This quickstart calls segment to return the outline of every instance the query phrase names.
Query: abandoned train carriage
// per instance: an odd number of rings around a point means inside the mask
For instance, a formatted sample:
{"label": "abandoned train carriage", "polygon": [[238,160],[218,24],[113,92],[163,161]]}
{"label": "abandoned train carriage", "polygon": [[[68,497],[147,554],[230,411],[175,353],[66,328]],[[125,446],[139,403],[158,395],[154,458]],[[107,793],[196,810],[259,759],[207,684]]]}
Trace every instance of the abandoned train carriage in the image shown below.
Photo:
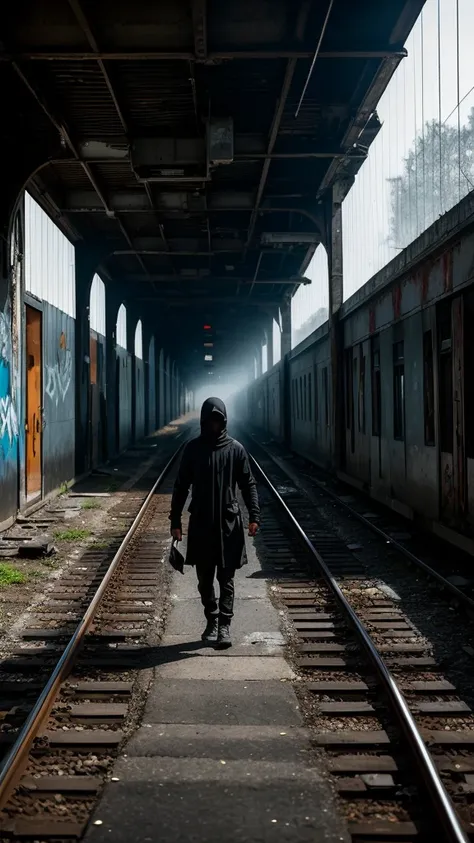
{"label": "abandoned train carriage", "polygon": [[[432,530],[474,554],[474,198],[470,196],[433,226],[341,306],[339,321],[341,336],[341,410],[342,446],[336,460],[338,474],[408,517],[423,520]],[[326,323],[291,352],[288,357],[252,383],[236,399],[238,413],[276,439],[286,440],[294,451],[325,467],[334,467],[333,403],[328,328]]]}

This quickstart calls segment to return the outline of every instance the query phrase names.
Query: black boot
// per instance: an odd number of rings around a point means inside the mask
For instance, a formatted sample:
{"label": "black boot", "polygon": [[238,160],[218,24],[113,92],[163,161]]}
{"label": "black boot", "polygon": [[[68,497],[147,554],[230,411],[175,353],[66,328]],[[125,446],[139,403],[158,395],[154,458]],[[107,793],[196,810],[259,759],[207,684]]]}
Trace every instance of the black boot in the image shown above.
{"label": "black boot", "polygon": [[232,643],[230,633],[230,624],[220,624],[219,626],[216,647],[218,649],[226,649],[231,647]]}
{"label": "black boot", "polygon": [[218,618],[212,618],[208,620],[207,625],[201,637],[202,641],[216,642],[218,637]]}

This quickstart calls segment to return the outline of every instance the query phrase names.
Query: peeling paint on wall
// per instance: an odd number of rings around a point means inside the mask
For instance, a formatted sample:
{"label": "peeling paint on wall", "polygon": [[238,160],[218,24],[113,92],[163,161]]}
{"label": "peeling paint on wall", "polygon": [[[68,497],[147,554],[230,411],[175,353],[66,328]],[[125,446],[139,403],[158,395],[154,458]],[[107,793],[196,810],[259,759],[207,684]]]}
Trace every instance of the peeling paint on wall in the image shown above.
{"label": "peeling paint on wall", "polygon": [[18,421],[15,402],[12,392],[12,351],[11,328],[11,313],[8,299],[4,310],[0,315],[0,464],[16,457],[16,448],[19,432]]}
{"label": "peeling paint on wall", "polygon": [[66,335],[62,331],[59,341],[59,348],[57,352],[57,360],[53,366],[45,365],[45,391],[49,397],[57,406],[60,400],[64,401],[71,383],[72,371],[72,356],[71,351],[67,347]]}

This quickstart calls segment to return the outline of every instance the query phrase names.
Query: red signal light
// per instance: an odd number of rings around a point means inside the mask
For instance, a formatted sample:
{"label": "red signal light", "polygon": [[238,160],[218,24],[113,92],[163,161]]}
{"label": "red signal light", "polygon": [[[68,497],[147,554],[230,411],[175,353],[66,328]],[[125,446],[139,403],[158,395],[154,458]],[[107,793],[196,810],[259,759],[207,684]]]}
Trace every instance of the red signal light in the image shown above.
{"label": "red signal light", "polygon": [[204,330],[208,331],[211,330],[211,325],[204,325]]}

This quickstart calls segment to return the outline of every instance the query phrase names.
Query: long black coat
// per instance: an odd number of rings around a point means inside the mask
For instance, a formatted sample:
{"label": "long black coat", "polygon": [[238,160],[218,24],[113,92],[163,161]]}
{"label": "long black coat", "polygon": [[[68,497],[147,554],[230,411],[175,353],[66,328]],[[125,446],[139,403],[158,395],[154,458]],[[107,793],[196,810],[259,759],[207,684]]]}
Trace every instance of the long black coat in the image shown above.
{"label": "long black coat", "polygon": [[236,495],[236,486],[240,489],[249,514],[249,522],[260,523],[260,512],[256,487],[246,452],[240,443],[229,437],[226,446],[215,450],[202,436],[192,440],[185,446],[173,492],[170,517],[172,529],[181,528],[181,516],[191,485],[192,493],[187,548],[187,563],[193,565],[210,561],[210,556],[219,565],[236,569],[247,562],[243,551],[245,546],[243,521]]}

